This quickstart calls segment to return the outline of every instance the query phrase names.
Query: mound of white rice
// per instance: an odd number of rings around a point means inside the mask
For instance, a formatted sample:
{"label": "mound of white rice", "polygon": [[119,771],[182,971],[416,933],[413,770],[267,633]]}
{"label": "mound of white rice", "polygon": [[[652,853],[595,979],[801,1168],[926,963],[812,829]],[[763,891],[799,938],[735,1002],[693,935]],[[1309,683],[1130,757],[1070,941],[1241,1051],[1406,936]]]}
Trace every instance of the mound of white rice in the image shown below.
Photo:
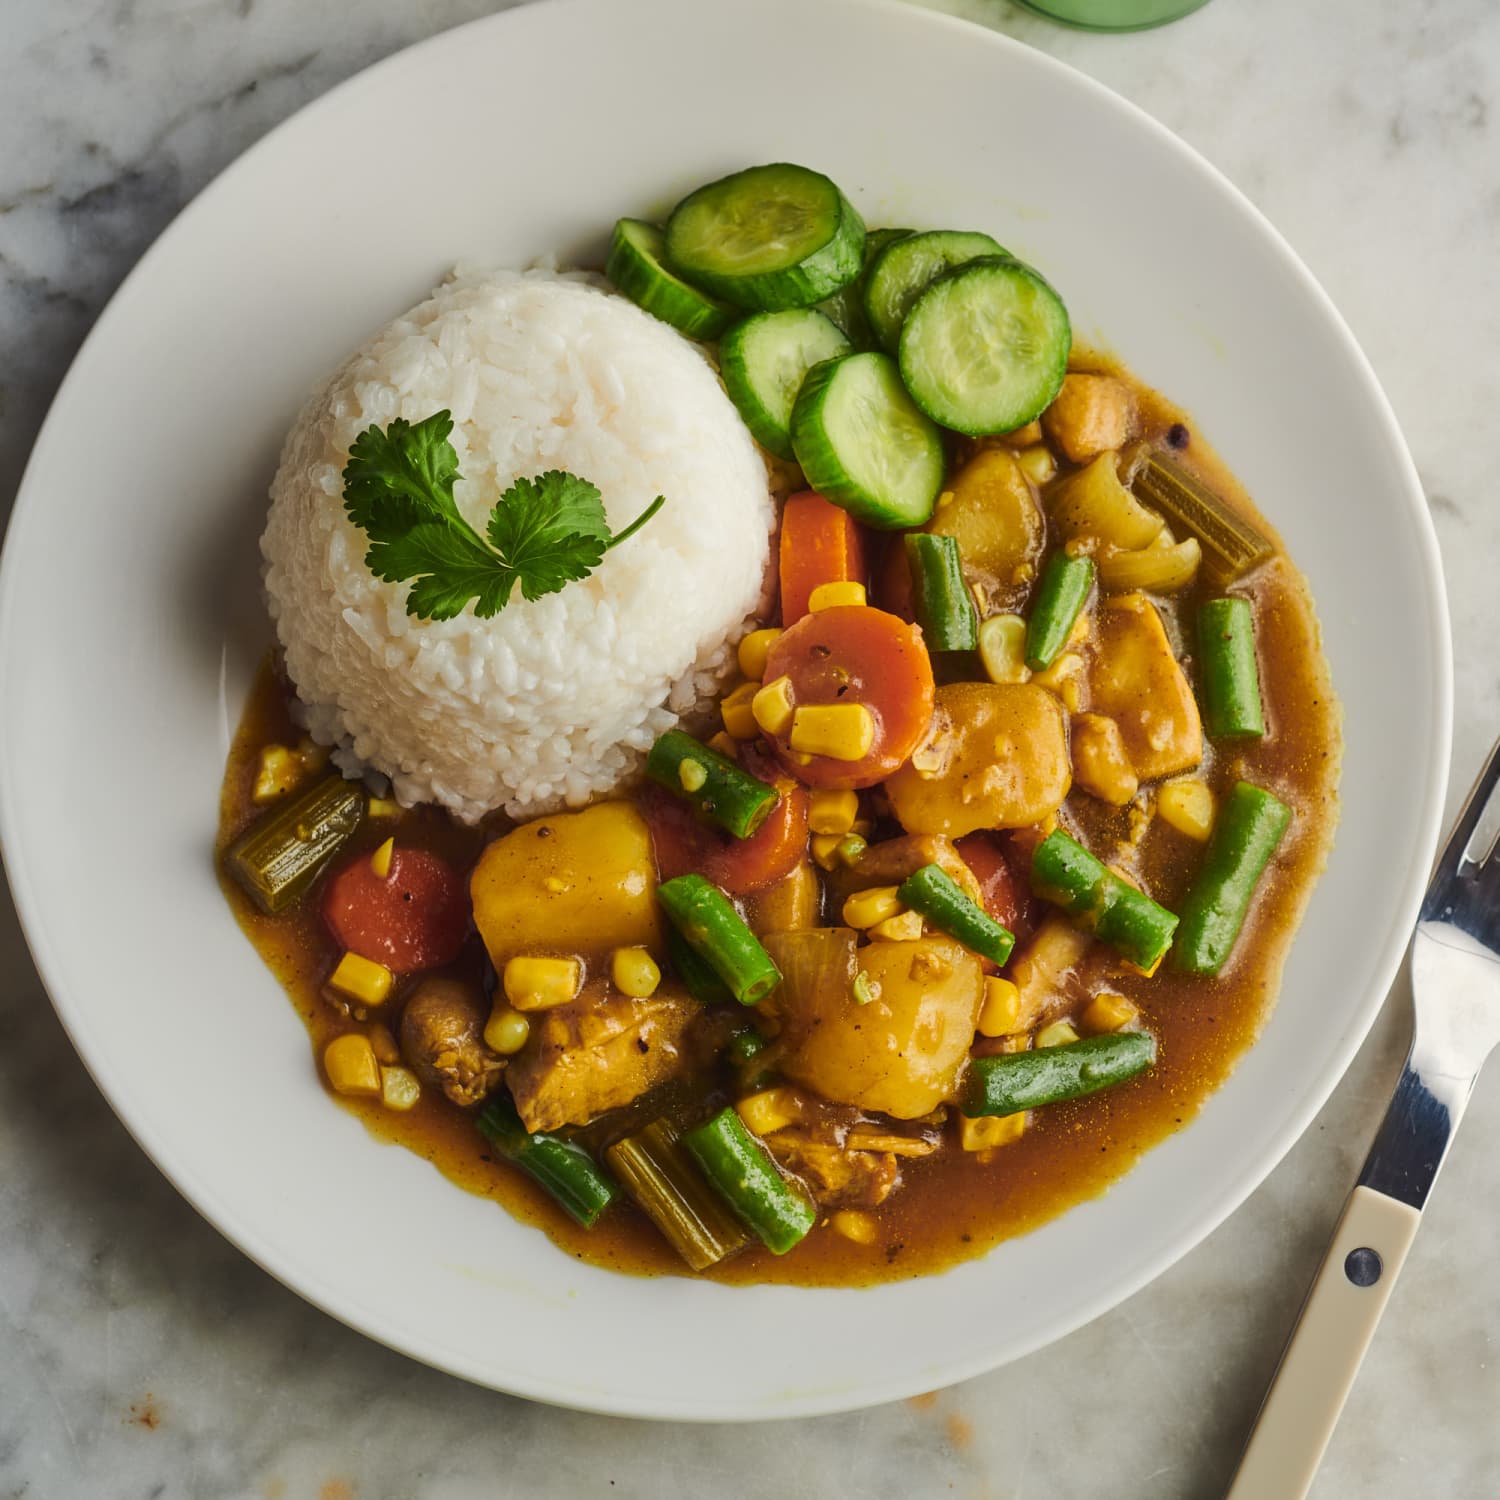
{"label": "mound of white rice", "polygon": [[[655,737],[716,692],[762,592],[775,516],[763,460],[701,352],[675,331],[587,279],[530,271],[453,280],[363,346],[304,407],[285,444],[262,546],[270,608],[311,731],[350,775],[371,767],[388,776],[402,803],[436,801],[470,822],[499,807],[518,817],[585,802],[632,774]],[[343,513],[341,472],[358,432],[398,417],[417,422],[444,408],[451,410],[460,471],[458,506],[476,529],[513,479],[563,468],[599,487],[612,530],[623,528],[659,493],[667,504],[640,532],[607,554],[593,575],[533,603],[516,595],[497,616],[422,623],[405,612],[406,584],[383,584],[365,567],[366,538]]]}

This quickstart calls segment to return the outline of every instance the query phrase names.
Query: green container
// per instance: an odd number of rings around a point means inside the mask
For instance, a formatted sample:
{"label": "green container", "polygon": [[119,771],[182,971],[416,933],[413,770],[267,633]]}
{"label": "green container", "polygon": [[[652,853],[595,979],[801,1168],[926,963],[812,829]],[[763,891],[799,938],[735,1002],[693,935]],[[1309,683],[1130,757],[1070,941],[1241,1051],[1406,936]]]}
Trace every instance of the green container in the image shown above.
{"label": "green container", "polygon": [[1150,28],[1178,19],[1199,8],[1207,0],[1018,0],[1027,8],[1046,17],[1085,29],[1100,31],[1128,31]]}

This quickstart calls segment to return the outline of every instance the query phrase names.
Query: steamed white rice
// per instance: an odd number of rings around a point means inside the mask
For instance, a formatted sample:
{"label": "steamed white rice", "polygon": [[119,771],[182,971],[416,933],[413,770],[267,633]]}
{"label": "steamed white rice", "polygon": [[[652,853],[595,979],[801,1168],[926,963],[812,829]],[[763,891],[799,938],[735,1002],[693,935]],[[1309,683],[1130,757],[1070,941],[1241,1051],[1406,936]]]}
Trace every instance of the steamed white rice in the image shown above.
{"label": "steamed white rice", "polygon": [[[262,547],[270,609],[311,731],[350,775],[371,768],[388,776],[402,803],[438,802],[469,822],[498,807],[518,817],[583,803],[633,774],[654,738],[717,693],[763,591],[775,516],[764,462],[702,353],[678,333],[586,278],[529,271],[460,278],[370,339],[304,407],[285,443]],[[467,609],[450,622],[419,622],[404,611],[408,584],[382,584],[363,564],[367,539],[343,514],[341,472],[354,437],[372,423],[422,420],[443,407],[453,412],[460,471],[458,506],[476,529],[513,479],[563,468],[599,486],[613,531],[626,525],[659,493],[665,508],[587,578],[533,603],[519,596],[489,621]]]}

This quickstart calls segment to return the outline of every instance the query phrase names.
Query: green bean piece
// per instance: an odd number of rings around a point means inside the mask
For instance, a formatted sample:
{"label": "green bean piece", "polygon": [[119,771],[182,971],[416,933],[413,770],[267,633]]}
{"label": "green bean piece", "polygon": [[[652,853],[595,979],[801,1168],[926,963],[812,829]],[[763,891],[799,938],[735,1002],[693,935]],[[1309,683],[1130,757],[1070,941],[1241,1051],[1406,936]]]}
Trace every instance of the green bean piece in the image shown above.
{"label": "green bean piece", "polygon": [[1242,781],[1235,784],[1219,813],[1200,869],[1184,900],[1180,938],[1173,959],[1174,967],[1190,974],[1217,975],[1233,950],[1261,877],[1292,820],[1291,809],[1269,792]]}
{"label": "green bean piece", "polygon": [[978,649],[978,621],[974,602],[964,578],[959,543],[953,536],[910,533],[904,542],[913,588],[914,613],[929,651],[970,651]]}
{"label": "green bean piece", "polygon": [[1199,610],[1198,624],[1205,725],[1210,739],[1260,737],[1266,733],[1258,673],[1252,609],[1248,600],[1235,596],[1204,601]]}
{"label": "green bean piece", "polygon": [[1060,548],[1048,558],[1038,584],[1026,631],[1024,661],[1032,671],[1042,671],[1051,666],[1063,649],[1093,586],[1096,565],[1089,556],[1071,557]]}
{"label": "green bean piece", "polygon": [[502,1090],[491,1096],[476,1118],[477,1127],[504,1159],[528,1173],[582,1226],[590,1229],[619,1194],[619,1187],[580,1144],[557,1135],[526,1132],[510,1097]]}
{"label": "green bean piece", "polygon": [[667,915],[690,949],[709,965],[741,1005],[755,1005],[779,986],[782,976],[769,955],[723,893],[699,874],[686,874],[659,885],[657,895]]}
{"label": "green bean piece", "polygon": [[669,960],[678,977],[693,998],[706,1005],[733,1003],[734,996],[715,970],[691,948],[675,927],[668,927],[666,937],[666,944]]}
{"label": "green bean piece", "polygon": [[670,730],[657,739],[647,756],[645,768],[651,779],[676,795],[690,801],[700,812],[738,838],[747,838],[760,828],[781,797],[776,788],[746,773],[730,759],[715,752],[681,730]]}
{"label": "green bean piece", "polygon": [[1032,864],[1032,886],[1036,894],[1056,904],[1141,970],[1151,972],[1171,945],[1179,919],[1107,867],[1059,828],[1035,848]]}
{"label": "green bean piece", "polygon": [[1117,1032],[1063,1045],[975,1059],[970,1068],[961,1103],[962,1112],[969,1117],[1010,1115],[1065,1100],[1084,1097],[1128,1080],[1153,1065],[1156,1057],[1156,1039],[1148,1032]]}
{"label": "green bean piece", "polygon": [[786,1180],[764,1148],[750,1134],[734,1109],[728,1106],[704,1124],[686,1132],[682,1139],[712,1184],[738,1216],[775,1255],[785,1254],[804,1238],[815,1222],[816,1210],[805,1194]]}
{"label": "green bean piece", "polygon": [[977,905],[947,873],[935,864],[928,864],[916,871],[898,888],[898,897],[906,907],[919,913],[936,927],[953,937],[972,951],[1001,967],[1006,963],[1014,946],[1014,935]]}
{"label": "green bean piece", "polygon": [[253,825],[225,854],[225,866],[261,910],[273,915],[288,908],[307,891],[362,820],[366,797],[362,785],[336,774],[327,777]]}

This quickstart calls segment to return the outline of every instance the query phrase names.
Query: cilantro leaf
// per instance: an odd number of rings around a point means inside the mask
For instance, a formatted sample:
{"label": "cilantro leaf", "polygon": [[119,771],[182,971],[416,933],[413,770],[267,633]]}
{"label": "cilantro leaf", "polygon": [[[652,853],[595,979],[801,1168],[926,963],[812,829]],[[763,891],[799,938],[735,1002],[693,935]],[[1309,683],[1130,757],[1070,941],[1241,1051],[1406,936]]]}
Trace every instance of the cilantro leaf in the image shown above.
{"label": "cilantro leaf", "polygon": [[445,409],[414,425],[397,418],[384,431],[373,425],[356,438],[343,473],[345,512],[370,540],[364,563],[387,583],[414,580],[406,601],[407,612],[420,619],[453,619],[473,600],[478,617],[492,617],[508,604],[518,582],[525,599],[536,600],[590,574],[608,550],[634,533],[665,504],[661,495],[623,531],[611,536],[599,490],[586,480],[557,469],[513,483],[491,512],[483,538],[464,519],[453,496],[460,475],[456,453],[448,439],[454,423]]}

